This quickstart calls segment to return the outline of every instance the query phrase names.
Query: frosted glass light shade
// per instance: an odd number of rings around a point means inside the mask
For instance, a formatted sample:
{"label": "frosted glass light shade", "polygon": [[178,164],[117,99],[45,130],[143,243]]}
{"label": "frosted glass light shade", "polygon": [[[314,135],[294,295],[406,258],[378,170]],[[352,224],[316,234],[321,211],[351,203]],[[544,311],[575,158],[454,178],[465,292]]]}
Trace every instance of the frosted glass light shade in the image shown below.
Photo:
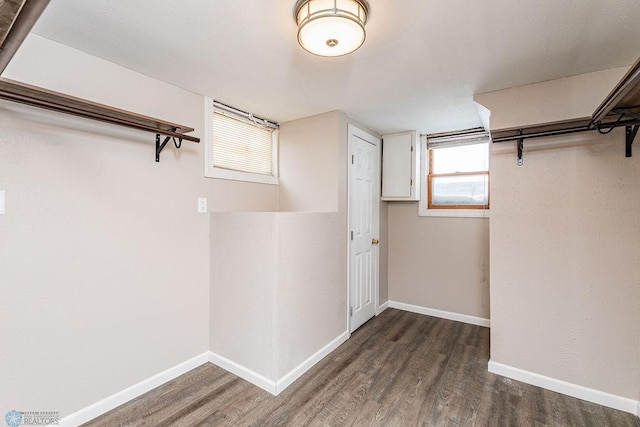
{"label": "frosted glass light shade", "polygon": [[298,0],[295,9],[295,16],[298,27],[298,41],[304,49],[314,54],[322,56],[341,56],[352,52],[359,48],[364,42],[366,35],[364,27],[367,21],[368,5],[365,0]]}

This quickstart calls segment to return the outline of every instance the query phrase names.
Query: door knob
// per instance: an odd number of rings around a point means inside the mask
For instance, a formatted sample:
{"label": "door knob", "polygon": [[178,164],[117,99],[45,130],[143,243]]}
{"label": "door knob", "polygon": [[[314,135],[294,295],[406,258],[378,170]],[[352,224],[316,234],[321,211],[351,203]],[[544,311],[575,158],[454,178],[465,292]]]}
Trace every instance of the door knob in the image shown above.
{"label": "door knob", "polygon": [[379,240],[377,239],[372,239],[372,243],[373,245],[377,245],[379,244]]}

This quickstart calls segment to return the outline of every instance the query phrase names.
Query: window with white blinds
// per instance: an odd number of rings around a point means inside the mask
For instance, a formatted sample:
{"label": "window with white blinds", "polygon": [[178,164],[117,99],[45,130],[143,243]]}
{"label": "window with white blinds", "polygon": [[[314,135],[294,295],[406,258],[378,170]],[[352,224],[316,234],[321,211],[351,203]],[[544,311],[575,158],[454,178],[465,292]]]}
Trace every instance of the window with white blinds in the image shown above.
{"label": "window with white blinds", "polygon": [[207,118],[209,122],[208,130],[205,140],[205,176],[217,178],[273,184],[278,184],[277,171],[277,150],[278,124],[266,120],[257,118],[250,114],[216,102],[207,97],[206,102]]}
{"label": "window with white blinds", "polygon": [[214,167],[244,172],[268,175],[273,175],[273,142],[272,135],[273,129],[249,123],[214,111],[213,120],[213,163]]}

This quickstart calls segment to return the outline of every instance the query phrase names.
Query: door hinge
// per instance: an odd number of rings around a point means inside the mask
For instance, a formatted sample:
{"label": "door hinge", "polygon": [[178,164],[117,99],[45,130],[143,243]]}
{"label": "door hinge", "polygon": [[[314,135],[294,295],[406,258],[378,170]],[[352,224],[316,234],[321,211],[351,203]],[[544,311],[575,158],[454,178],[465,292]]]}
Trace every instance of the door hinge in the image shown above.
{"label": "door hinge", "polygon": [[414,147],[412,146],[410,148],[412,153],[414,151]]}
{"label": "door hinge", "polygon": [[410,180],[410,186],[414,185],[413,184],[413,180],[411,178]]}
{"label": "door hinge", "polygon": [[353,308],[354,307],[350,306],[350,317],[354,316],[353,315]]}
{"label": "door hinge", "polygon": [[353,240],[354,238],[354,233],[352,230],[350,233],[350,240]]}
{"label": "door hinge", "polygon": [[350,163],[354,164],[354,155],[352,155],[351,158],[352,162]]}

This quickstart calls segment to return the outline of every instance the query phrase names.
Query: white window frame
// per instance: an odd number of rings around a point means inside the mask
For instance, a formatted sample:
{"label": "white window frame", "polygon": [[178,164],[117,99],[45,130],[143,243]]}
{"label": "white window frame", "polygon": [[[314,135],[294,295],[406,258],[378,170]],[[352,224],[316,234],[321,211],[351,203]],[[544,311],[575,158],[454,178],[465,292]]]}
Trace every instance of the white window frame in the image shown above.
{"label": "white window frame", "polygon": [[424,134],[421,138],[421,172],[420,177],[421,181],[420,192],[420,201],[418,205],[418,216],[437,217],[451,217],[474,218],[489,218],[490,214],[490,209],[428,209],[428,187],[427,183],[429,152],[427,145],[427,139]]}
{"label": "white window frame", "polygon": [[213,116],[214,112],[213,99],[208,97],[204,97],[205,109],[204,107],[206,129],[204,137],[204,177],[249,182],[273,185],[279,185],[278,170],[278,131],[276,128],[272,133],[272,175],[268,175],[246,172],[232,170],[215,167],[213,164]]}

